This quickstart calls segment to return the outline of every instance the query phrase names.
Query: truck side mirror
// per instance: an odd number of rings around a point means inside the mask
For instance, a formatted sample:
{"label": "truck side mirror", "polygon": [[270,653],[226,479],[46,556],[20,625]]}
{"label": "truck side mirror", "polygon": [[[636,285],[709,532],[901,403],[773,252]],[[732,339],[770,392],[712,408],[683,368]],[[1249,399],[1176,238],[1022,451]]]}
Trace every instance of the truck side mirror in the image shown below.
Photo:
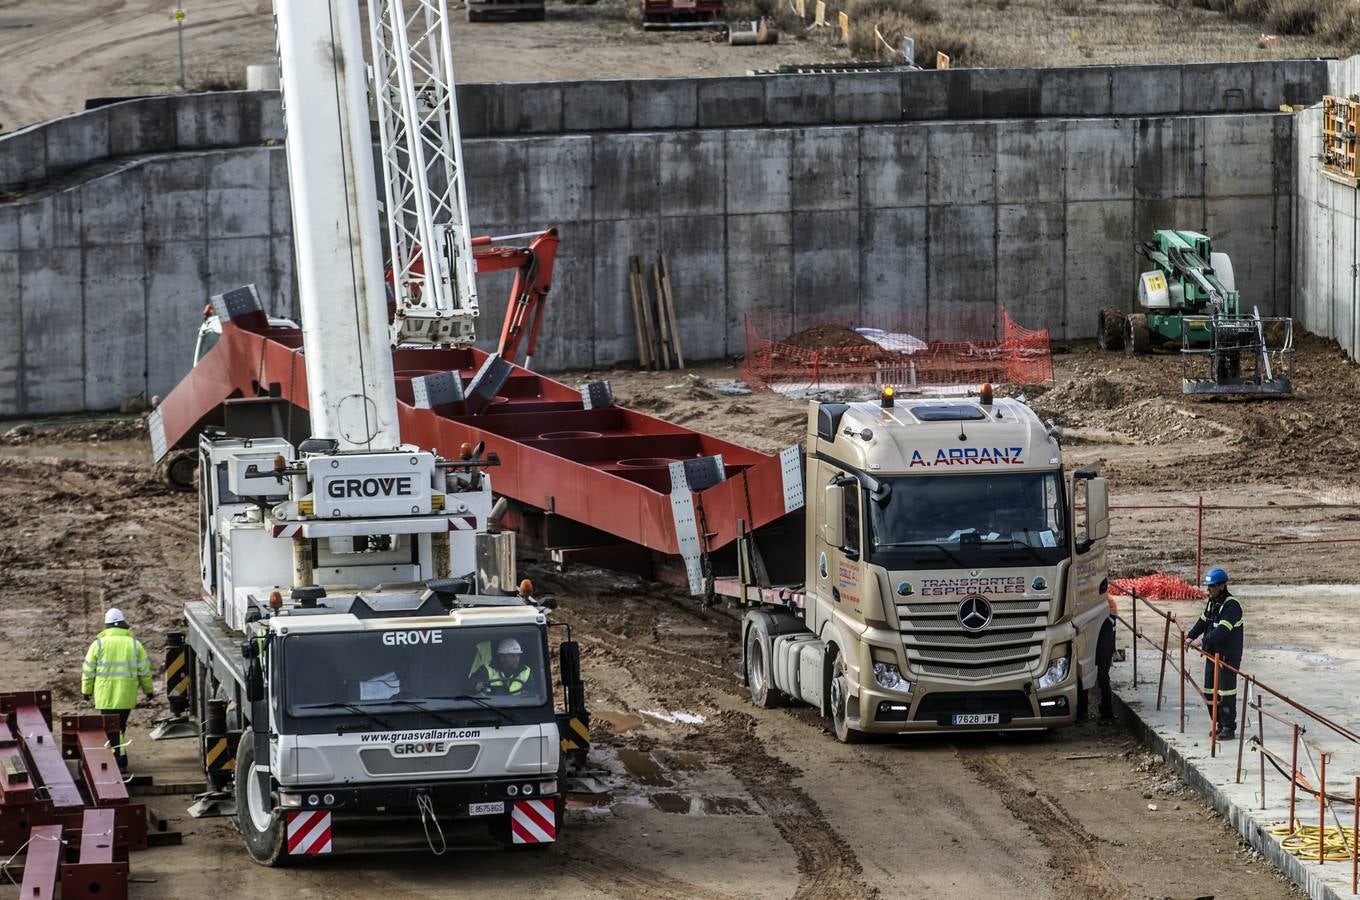
{"label": "truck side mirror", "polygon": [[1096,477],[1088,480],[1087,485],[1087,535],[1090,541],[1104,540],[1109,534],[1108,484],[1104,478]]}
{"label": "truck side mirror", "polygon": [[562,641],[560,648],[559,673],[564,690],[566,711],[570,713],[580,713],[585,711],[584,684],[581,678],[580,655],[580,646],[575,640]]}
{"label": "truck side mirror", "polygon": [[824,541],[831,546],[840,547],[844,544],[843,524],[844,514],[844,487],[838,484],[830,484],[825,487],[822,528]]}
{"label": "truck side mirror", "polygon": [[265,699],[265,693],[263,669],[258,654],[248,660],[245,665],[245,676],[246,700],[250,703],[259,703]]}

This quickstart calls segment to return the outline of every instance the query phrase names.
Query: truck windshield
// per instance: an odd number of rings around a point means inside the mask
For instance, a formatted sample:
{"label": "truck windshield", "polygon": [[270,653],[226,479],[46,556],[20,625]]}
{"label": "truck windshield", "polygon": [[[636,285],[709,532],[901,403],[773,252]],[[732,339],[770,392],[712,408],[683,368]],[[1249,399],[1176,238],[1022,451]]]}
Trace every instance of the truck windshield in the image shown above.
{"label": "truck windshield", "polygon": [[547,701],[550,675],[545,668],[541,632],[531,626],[512,626],[290,634],[282,641],[282,663],[285,675],[287,712],[296,717],[365,714],[387,719],[418,706],[430,712],[540,706]]}
{"label": "truck windshield", "polygon": [[1066,537],[1061,484],[1058,472],[1041,473],[979,474],[941,476],[885,477],[878,480],[888,488],[882,500],[868,499],[870,558],[894,568],[926,567],[945,568],[984,564],[1027,563],[1053,564],[1066,556]]}

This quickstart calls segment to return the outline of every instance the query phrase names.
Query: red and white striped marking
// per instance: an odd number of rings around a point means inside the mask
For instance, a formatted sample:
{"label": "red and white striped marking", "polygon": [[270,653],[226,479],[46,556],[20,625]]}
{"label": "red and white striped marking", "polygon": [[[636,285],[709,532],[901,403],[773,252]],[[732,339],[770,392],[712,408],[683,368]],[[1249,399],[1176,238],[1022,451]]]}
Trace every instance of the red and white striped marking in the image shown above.
{"label": "red and white striped marking", "polygon": [[272,529],[273,537],[293,537],[300,533],[302,529],[302,523],[287,523],[283,524],[273,524]]}
{"label": "red and white striped marking", "polygon": [[514,844],[533,844],[554,842],[556,838],[555,816],[552,801],[543,800],[514,801],[511,813],[511,831]]}
{"label": "red and white striped marking", "polygon": [[287,817],[287,847],[290,855],[312,855],[330,853],[332,849],[331,813],[326,811],[310,811],[304,812],[289,813]]}
{"label": "red and white striped marking", "polygon": [[477,521],[475,517],[469,516],[463,516],[459,517],[450,517],[448,521],[449,523],[449,530],[475,530],[477,526]]}

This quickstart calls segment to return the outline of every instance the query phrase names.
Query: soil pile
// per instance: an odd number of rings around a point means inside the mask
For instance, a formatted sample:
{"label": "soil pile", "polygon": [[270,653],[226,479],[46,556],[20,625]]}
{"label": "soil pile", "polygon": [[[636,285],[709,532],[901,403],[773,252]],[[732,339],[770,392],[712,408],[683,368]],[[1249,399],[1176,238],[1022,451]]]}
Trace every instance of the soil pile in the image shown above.
{"label": "soil pile", "polygon": [[875,346],[874,342],[847,327],[831,324],[811,327],[795,333],[777,343],[801,349],[818,350],[848,347]]}
{"label": "soil pile", "polygon": [[66,422],[52,420],[39,424],[22,423],[0,433],[0,443],[12,446],[24,445],[143,440],[149,439],[145,420],[139,417]]}

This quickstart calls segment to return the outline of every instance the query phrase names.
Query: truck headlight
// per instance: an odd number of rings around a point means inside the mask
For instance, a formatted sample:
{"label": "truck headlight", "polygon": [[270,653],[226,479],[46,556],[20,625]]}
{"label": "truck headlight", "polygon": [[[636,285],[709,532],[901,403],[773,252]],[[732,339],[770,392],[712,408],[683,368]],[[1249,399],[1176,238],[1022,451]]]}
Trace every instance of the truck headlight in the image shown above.
{"label": "truck headlight", "polygon": [[912,684],[903,676],[896,663],[874,662],[873,667],[874,676],[878,685],[886,689],[909,693],[912,689]]}
{"label": "truck headlight", "polygon": [[1052,660],[1048,668],[1040,678],[1038,682],[1038,689],[1047,689],[1059,685],[1067,679],[1070,667],[1069,656],[1065,654]]}
{"label": "truck headlight", "polygon": [[281,808],[300,808],[302,805],[302,796],[298,794],[279,793],[278,798],[278,803]]}

